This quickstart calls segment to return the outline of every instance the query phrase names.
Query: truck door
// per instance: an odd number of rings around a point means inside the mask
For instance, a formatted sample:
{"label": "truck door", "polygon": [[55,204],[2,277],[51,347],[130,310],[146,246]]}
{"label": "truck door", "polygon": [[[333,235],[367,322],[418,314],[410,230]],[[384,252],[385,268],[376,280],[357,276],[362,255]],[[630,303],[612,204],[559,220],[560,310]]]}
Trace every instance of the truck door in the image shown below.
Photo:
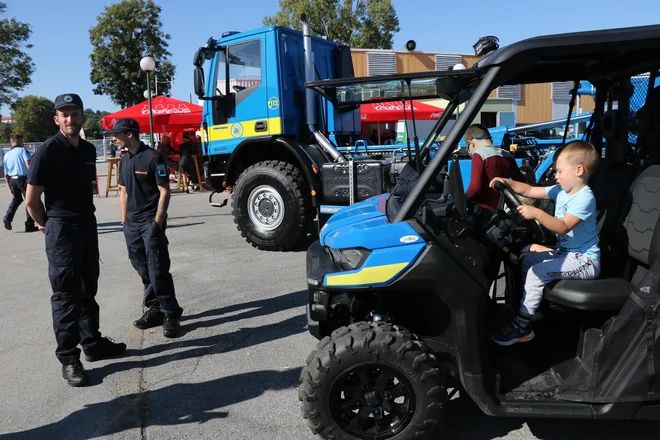
{"label": "truck door", "polygon": [[226,97],[226,119],[223,124],[214,125],[209,128],[209,136],[211,143],[209,147],[210,154],[230,154],[238,144],[248,138],[269,135],[271,131],[268,115],[268,103],[266,77],[263,64],[264,54],[264,46],[261,38],[228,45],[223,56],[218,56],[215,72],[216,76],[216,87],[215,94]]}

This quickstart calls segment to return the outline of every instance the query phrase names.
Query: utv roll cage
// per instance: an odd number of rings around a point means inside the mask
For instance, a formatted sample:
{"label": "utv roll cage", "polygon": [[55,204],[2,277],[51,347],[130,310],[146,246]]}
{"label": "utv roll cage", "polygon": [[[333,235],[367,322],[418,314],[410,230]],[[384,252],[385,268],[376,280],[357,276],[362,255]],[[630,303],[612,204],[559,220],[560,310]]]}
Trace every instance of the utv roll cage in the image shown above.
{"label": "utv roll cage", "polygon": [[[453,150],[492,91],[498,87],[508,85],[587,80],[598,89],[593,131],[594,145],[602,154],[603,133],[600,119],[602,115],[608,87],[620,80],[626,80],[633,76],[660,69],[660,25],[645,26],[535,37],[512,44],[486,54],[470,69],[405,74],[307,82],[304,86],[313,89],[328,99],[340,111],[364,103],[411,99],[441,98],[451,101],[444,114],[452,114],[456,105],[468,101],[459,119],[450,130],[436,154],[428,163],[411,192],[392,221],[400,222],[413,217],[419,208],[430,186],[435,182],[448,154]],[[346,100],[347,91],[354,87],[388,83],[401,85],[400,96],[384,96],[377,98]],[[442,130],[448,118],[440,118],[421,150],[422,154]],[[430,80],[435,81],[434,93],[420,85],[427,85]]]}

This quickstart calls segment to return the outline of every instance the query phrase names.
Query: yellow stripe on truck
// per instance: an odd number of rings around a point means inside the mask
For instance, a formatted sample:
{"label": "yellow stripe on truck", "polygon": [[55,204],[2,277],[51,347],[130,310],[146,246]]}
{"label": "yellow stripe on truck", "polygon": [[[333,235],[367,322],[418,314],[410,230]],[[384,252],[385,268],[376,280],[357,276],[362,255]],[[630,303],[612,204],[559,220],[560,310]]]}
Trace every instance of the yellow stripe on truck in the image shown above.
{"label": "yellow stripe on truck", "polygon": [[408,265],[408,263],[397,263],[395,264],[383,265],[371,267],[367,267],[355,273],[348,274],[332,275],[326,276],[326,286],[336,286],[340,285],[345,286],[372,285],[389,281]]}
{"label": "yellow stripe on truck", "polygon": [[[278,135],[282,133],[282,121],[281,116],[267,119],[257,119],[212,126],[208,128],[209,138],[209,142],[248,138],[252,137],[274,135]],[[267,124],[267,131],[258,132],[254,130],[257,122],[263,122],[264,120]]]}

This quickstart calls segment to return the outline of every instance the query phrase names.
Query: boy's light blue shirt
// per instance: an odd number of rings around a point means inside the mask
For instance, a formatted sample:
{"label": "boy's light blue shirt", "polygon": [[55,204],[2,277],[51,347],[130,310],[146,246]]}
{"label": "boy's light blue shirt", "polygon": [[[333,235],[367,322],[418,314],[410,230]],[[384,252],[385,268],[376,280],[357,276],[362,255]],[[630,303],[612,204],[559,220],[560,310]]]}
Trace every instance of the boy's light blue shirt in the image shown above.
{"label": "boy's light blue shirt", "polygon": [[590,188],[586,186],[573,195],[568,195],[558,184],[550,187],[546,187],[546,192],[551,199],[555,201],[555,217],[562,220],[567,213],[582,220],[573,230],[564,235],[557,235],[558,239],[559,250],[566,252],[574,252],[582,254],[586,257],[595,260],[600,260],[600,251],[598,241],[598,231],[596,215],[596,203],[595,198]]}
{"label": "boy's light blue shirt", "polygon": [[30,155],[25,147],[13,147],[3,156],[3,163],[4,173],[10,176],[28,176],[28,168],[25,161],[32,159]]}

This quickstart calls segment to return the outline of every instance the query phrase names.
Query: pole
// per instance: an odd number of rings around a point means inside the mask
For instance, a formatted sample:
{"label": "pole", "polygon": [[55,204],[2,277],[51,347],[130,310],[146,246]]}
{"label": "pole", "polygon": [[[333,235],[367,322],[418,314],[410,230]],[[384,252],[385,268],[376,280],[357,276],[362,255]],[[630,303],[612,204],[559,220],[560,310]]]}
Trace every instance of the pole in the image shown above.
{"label": "pole", "polygon": [[157,75],[155,74],[154,73],[155,90],[155,95],[158,96],[158,84]]}
{"label": "pole", "polygon": [[153,122],[152,103],[151,96],[150,77],[149,72],[145,72],[147,73],[147,88],[148,92],[149,110],[150,132],[150,147],[154,149],[153,130]]}

